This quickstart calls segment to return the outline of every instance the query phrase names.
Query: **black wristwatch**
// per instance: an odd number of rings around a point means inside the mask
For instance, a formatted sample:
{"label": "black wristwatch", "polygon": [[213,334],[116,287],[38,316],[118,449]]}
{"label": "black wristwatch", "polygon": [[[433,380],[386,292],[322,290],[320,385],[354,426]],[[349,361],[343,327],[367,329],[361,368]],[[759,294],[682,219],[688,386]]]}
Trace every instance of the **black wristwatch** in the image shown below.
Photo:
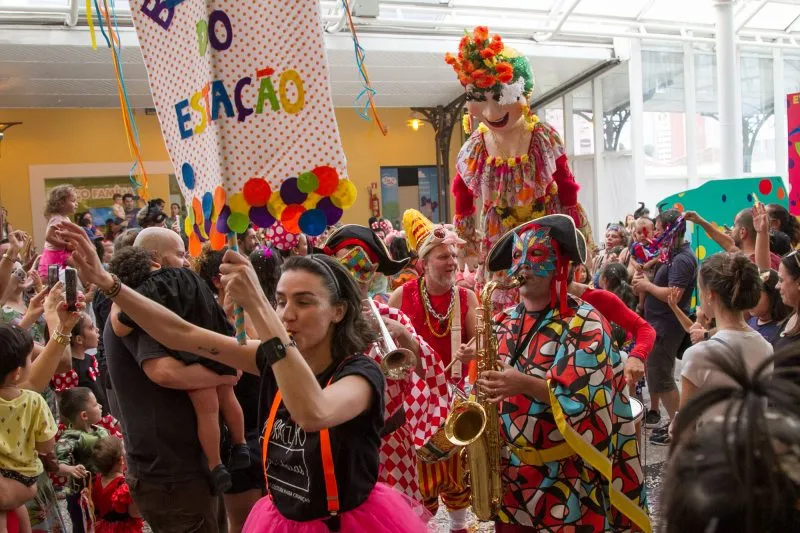
{"label": "black wristwatch", "polygon": [[262,359],[270,366],[285,358],[289,347],[296,347],[295,341],[293,340],[286,344],[283,343],[280,338],[275,337],[260,344],[257,353],[257,359]]}

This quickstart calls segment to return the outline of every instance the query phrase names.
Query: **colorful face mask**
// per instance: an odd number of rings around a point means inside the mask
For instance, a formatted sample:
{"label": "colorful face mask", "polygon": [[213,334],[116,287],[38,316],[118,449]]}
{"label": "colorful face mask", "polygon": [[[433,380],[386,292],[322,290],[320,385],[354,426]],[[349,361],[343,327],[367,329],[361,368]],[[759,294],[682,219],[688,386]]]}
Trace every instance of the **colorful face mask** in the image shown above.
{"label": "colorful face mask", "polygon": [[345,255],[337,259],[353,276],[357,283],[364,284],[370,283],[376,272],[377,266],[371,262],[365,251],[359,247],[354,247]]}
{"label": "colorful face mask", "polygon": [[514,240],[512,260],[512,265],[508,272],[511,277],[517,275],[523,266],[527,266],[534,276],[545,277],[555,271],[557,258],[549,234],[549,228],[542,227],[523,232],[521,236],[514,233]]}

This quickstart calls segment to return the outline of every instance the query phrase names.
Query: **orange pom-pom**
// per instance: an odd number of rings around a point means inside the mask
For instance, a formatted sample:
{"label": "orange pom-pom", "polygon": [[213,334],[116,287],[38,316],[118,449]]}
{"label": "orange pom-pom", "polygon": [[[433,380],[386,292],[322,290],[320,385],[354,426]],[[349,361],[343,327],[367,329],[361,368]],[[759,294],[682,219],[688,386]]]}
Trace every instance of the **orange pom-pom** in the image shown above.
{"label": "orange pom-pom", "polygon": [[296,234],[302,233],[299,227],[299,217],[307,210],[302,205],[296,204],[291,204],[286,207],[281,215],[281,223],[285,229],[291,233]]}
{"label": "orange pom-pom", "polygon": [[315,168],[312,172],[317,176],[319,183],[317,188],[314,192],[322,196],[329,196],[335,192],[339,182],[339,175],[335,168],[328,166],[323,166]]}

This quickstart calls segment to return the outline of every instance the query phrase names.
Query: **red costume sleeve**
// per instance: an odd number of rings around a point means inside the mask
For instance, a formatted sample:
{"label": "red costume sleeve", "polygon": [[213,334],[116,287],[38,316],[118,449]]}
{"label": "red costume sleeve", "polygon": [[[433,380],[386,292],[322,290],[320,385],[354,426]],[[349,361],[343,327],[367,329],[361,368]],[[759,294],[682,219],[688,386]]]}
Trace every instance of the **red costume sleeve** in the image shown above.
{"label": "red costume sleeve", "polygon": [[592,306],[608,320],[615,323],[633,335],[635,342],[635,346],[629,356],[645,361],[653,347],[656,339],[656,331],[644,319],[631,310],[614,294],[608,291],[595,289],[586,289],[581,298]]}
{"label": "red costume sleeve", "polygon": [[577,205],[578,201],[578,193],[580,186],[576,181],[574,175],[568,165],[568,159],[566,155],[563,155],[556,160],[557,167],[553,177],[558,187],[558,193],[560,202],[563,207],[571,207]]}
{"label": "red costume sleeve", "polygon": [[454,179],[451,189],[455,199],[455,213],[457,217],[467,217],[473,215],[475,212],[475,198],[473,194],[464,182],[460,174],[457,174]]}

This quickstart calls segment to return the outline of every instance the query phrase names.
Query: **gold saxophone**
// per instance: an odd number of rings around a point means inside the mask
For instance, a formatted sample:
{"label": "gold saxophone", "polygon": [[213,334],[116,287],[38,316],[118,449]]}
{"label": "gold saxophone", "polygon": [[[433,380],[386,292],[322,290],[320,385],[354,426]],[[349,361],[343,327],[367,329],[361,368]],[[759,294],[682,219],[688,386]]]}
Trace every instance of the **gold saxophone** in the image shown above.
{"label": "gold saxophone", "polygon": [[[448,440],[455,445],[465,447],[471,488],[471,501],[474,513],[482,521],[492,520],[498,512],[503,493],[500,467],[501,441],[499,431],[499,416],[497,406],[486,401],[483,394],[475,388],[475,401],[465,400],[455,404],[445,423],[445,433]],[[499,370],[499,365],[497,360],[498,342],[492,328],[492,294],[497,289],[512,289],[520,286],[520,279],[514,278],[508,284],[493,280],[486,285],[481,294],[481,308],[476,315],[476,357],[478,376],[489,370]]]}

